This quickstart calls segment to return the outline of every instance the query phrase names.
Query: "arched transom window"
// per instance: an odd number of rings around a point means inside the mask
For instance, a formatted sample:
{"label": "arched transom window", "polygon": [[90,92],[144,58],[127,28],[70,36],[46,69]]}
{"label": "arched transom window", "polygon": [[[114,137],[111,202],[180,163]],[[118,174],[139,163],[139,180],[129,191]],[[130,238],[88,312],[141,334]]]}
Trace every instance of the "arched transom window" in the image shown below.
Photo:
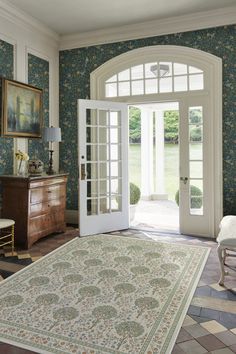
{"label": "arched transom window", "polygon": [[197,90],[204,90],[204,71],[196,67],[181,63],[159,61],[161,62],[151,62],[138,65],[127,68],[127,69],[117,73],[105,81],[105,97],[118,97],[160,93],[181,92]]}

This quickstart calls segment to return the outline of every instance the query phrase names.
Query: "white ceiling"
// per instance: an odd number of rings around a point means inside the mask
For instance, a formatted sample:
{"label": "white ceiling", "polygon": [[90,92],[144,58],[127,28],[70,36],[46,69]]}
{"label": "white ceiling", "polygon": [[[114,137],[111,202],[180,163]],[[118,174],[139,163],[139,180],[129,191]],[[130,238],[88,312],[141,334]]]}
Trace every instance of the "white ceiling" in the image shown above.
{"label": "white ceiling", "polygon": [[142,22],[161,19],[198,12],[218,9],[236,5],[236,0],[7,0],[17,8],[32,16],[56,32],[61,35],[66,35],[76,33],[80,33]]}

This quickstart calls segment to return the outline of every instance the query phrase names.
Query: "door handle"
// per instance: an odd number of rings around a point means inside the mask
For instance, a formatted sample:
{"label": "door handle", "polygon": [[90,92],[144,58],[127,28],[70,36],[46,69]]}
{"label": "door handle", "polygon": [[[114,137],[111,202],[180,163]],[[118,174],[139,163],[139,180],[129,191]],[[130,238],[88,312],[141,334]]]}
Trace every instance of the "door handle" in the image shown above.
{"label": "door handle", "polygon": [[187,183],[188,179],[188,177],[180,177],[180,181],[182,181],[185,185]]}
{"label": "door handle", "polygon": [[85,180],[86,179],[86,175],[85,164],[81,164],[81,180]]}

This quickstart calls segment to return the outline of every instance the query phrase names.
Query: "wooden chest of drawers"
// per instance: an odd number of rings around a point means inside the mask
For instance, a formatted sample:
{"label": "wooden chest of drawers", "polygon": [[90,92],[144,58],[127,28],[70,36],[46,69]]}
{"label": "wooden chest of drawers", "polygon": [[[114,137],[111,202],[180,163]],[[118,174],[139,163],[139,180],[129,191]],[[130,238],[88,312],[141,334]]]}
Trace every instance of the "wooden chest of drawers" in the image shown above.
{"label": "wooden chest of drawers", "polygon": [[3,218],[9,218],[15,220],[15,239],[16,245],[24,248],[28,248],[39,239],[54,232],[65,232],[65,214],[66,192],[67,174],[58,174],[56,175],[33,177],[10,176],[4,175],[0,176],[0,180],[3,188],[2,215]]}

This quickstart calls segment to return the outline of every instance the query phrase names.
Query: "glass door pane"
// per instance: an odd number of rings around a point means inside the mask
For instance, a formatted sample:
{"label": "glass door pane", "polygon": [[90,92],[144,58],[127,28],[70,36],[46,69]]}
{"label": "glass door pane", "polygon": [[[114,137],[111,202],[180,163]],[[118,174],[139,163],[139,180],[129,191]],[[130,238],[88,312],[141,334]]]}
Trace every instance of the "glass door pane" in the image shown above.
{"label": "glass door pane", "polygon": [[191,106],[188,110],[188,118],[189,140],[189,203],[189,210],[191,215],[203,215],[204,211],[203,184],[203,106]]}
{"label": "glass door pane", "polygon": [[[121,204],[122,186],[118,181],[122,179],[121,158],[121,152],[122,148],[121,139],[120,111],[116,111],[93,109],[86,109],[86,153],[87,167],[87,215],[109,214],[121,210]],[[117,185],[116,189],[113,187]]]}

